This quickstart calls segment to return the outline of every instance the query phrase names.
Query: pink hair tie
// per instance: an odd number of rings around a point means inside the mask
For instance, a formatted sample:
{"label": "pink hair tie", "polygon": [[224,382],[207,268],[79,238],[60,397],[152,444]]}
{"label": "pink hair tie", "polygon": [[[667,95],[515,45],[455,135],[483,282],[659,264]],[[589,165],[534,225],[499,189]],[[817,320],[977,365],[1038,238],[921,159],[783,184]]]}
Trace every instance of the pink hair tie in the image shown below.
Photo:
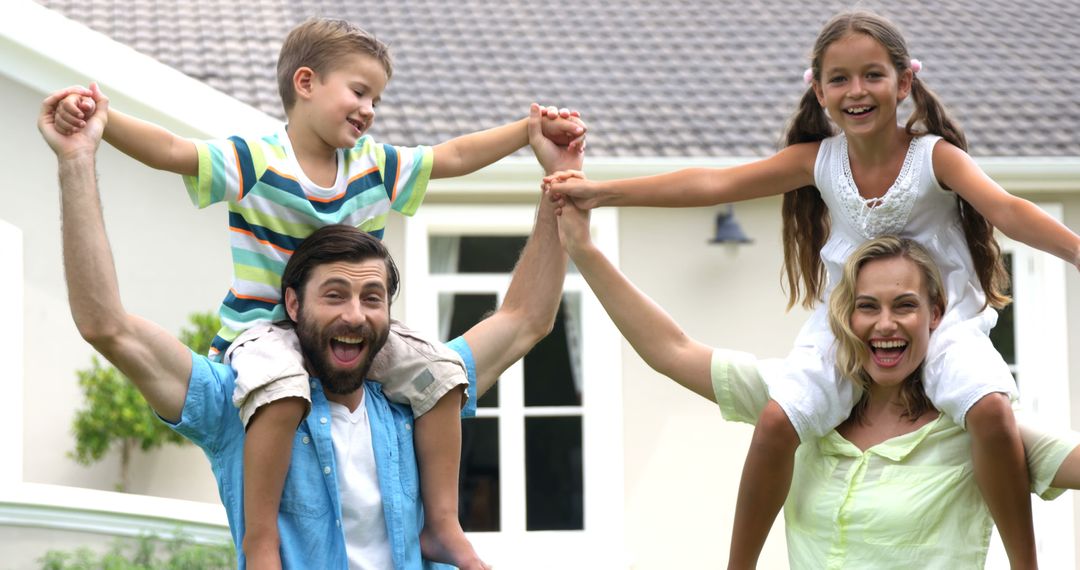
{"label": "pink hair tie", "polygon": [[923,69],[923,65],[921,61],[917,59],[912,58],[910,61],[910,68],[912,69],[913,73],[917,74]]}
{"label": "pink hair tie", "polygon": [[812,84],[814,77],[814,73],[812,68],[808,67],[803,74],[803,78],[804,82],[808,85]]}

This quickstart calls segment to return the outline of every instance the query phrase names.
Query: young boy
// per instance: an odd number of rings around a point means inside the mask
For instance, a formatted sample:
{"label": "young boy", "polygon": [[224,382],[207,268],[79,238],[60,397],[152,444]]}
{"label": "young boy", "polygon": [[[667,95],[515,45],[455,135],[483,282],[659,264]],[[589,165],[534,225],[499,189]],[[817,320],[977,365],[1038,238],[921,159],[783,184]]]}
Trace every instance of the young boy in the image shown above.
{"label": "young boy", "polygon": [[[182,174],[192,201],[200,208],[219,201],[228,201],[235,280],[220,309],[222,325],[210,354],[231,363],[239,375],[233,399],[247,428],[244,456],[244,536],[242,545],[248,569],[279,568],[277,510],[303,508],[281,497],[296,427],[310,408],[310,384],[294,331],[271,324],[286,319],[280,295],[280,274],[295,244],[323,225],[346,222],[381,237],[389,209],[412,216],[421,202],[429,179],[464,175],[488,165],[527,144],[526,119],[456,138],[433,147],[406,148],[377,144],[364,134],[374,121],[376,106],[393,70],[386,46],[361,28],[343,20],[311,19],[294,28],[285,39],[278,59],[278,87],[289,123],[278,132],[261,138],[232,137],[223,141],[190,141],[161,128],[110,109],[104,139],[147,166]],[[429,342],[396,323],[374,363],[366,345],[364,326],[342,323],[318,367],[320,375],[349,374],[372,364],[368,376],[381,382],[389,399],[410,404],[417,419],[415,437],[425,518],[420,547],[425,558],[467,568],[486,568],[464,535],[457,516],[457,491],[461,436],[459,410],[468,381],[460,357],[437,342]],[[576,117],[545,112],[544,135],[558,144],[583,148],[585,128]],[[81,129],[94,108],[84,89],[73,89],[56,114],[60,132]],[[363,529],[346,529],[346,533],[363,534]]]}

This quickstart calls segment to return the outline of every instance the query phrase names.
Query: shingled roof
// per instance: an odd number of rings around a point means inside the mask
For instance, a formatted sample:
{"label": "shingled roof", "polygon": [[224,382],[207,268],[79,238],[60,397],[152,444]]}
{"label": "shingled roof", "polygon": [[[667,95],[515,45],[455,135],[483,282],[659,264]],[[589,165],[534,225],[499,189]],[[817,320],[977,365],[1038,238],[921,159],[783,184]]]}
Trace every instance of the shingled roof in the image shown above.
{"label": "shingled roof", "polygon": [[[277,52],[288,29],[311,15],[342,17],[356,22],[392,45],[396,69],[372,132],[377,138],[404,145],[433,143],[522,116],[533,100],[579,108],[591,125],[590,154],[600,156],[653,157],[751,157],[772,154],[784,124],[804,88],[801,78],[816,31],[833,13],[851,6],[848,2],[769,0],[718,1],[588,0],[412,0],[390,3],[365,0],[265,0],[238,4],[231,0],[39,0],[40,3],[270,114],[283,118],[273,76]],[[900,3],[864,1],[857,4],[888,16],[902,27],[914,56],[926,64],[921,77],[941,96],[966,130],[975,156],[1080,156],[1080,3],[1073,0],[950,0],[911,0]]]}

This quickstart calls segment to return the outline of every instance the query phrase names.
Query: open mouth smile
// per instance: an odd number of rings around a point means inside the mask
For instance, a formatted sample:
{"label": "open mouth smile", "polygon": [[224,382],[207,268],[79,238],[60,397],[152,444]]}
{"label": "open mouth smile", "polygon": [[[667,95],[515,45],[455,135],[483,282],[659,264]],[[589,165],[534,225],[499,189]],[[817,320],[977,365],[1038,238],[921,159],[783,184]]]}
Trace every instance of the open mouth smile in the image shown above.
{"label": "open mouth smile", "polygon": [[356,130],[358,134],[362,134],[366,130],[366,125],[362,122],[358,120],[347,118],[347,122]]}
{"label": "open mouth smile", "polygon": [[871,112],[876,108],[872,106],[865,105],[861,106],[849,107],[843,110],[844,113],[850,116],[857,117],[865,116]]}
{"label": "open mouth smile", "polygon": [[330,341],[330,351],[336,364],[340,367],[350,367],[358,363],[362,356],[365,346],[365,342],[363,338],[358,336],[333,336]]}
{"label": "open mouth smile", "polygon": [[883,339],[869,341],[871,356],[874,362],[879,366],[886,368],[894,367],[898,364],[905,353],[909,344],[907,341],[899,339]]}

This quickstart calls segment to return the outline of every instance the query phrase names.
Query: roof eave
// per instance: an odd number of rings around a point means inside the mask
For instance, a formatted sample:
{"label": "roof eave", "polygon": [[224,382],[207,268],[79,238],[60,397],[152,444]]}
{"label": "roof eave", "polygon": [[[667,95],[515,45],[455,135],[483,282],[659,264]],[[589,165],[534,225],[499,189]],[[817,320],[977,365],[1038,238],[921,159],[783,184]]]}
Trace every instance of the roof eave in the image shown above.
{"label": "roof eave", "polygon": [[0,74],[39,92],[48,93],[72,84],[96,81],[110,98],[110,104],[131,114],[158,124],[185,136],[209,138],[241,133],[264,133],[280,124],[276,119],[209,86],[30,0],[9,0],[5,4],[5,17],[0,20]]}
{"label": "roof eave", "polygon": [[1032,193],[1036,194],[1053,193],[1067,193],[1080,192],[1080,156],[1075,157],[985,157],[975,158],[978,165],[991,177],[1011,193]]}

